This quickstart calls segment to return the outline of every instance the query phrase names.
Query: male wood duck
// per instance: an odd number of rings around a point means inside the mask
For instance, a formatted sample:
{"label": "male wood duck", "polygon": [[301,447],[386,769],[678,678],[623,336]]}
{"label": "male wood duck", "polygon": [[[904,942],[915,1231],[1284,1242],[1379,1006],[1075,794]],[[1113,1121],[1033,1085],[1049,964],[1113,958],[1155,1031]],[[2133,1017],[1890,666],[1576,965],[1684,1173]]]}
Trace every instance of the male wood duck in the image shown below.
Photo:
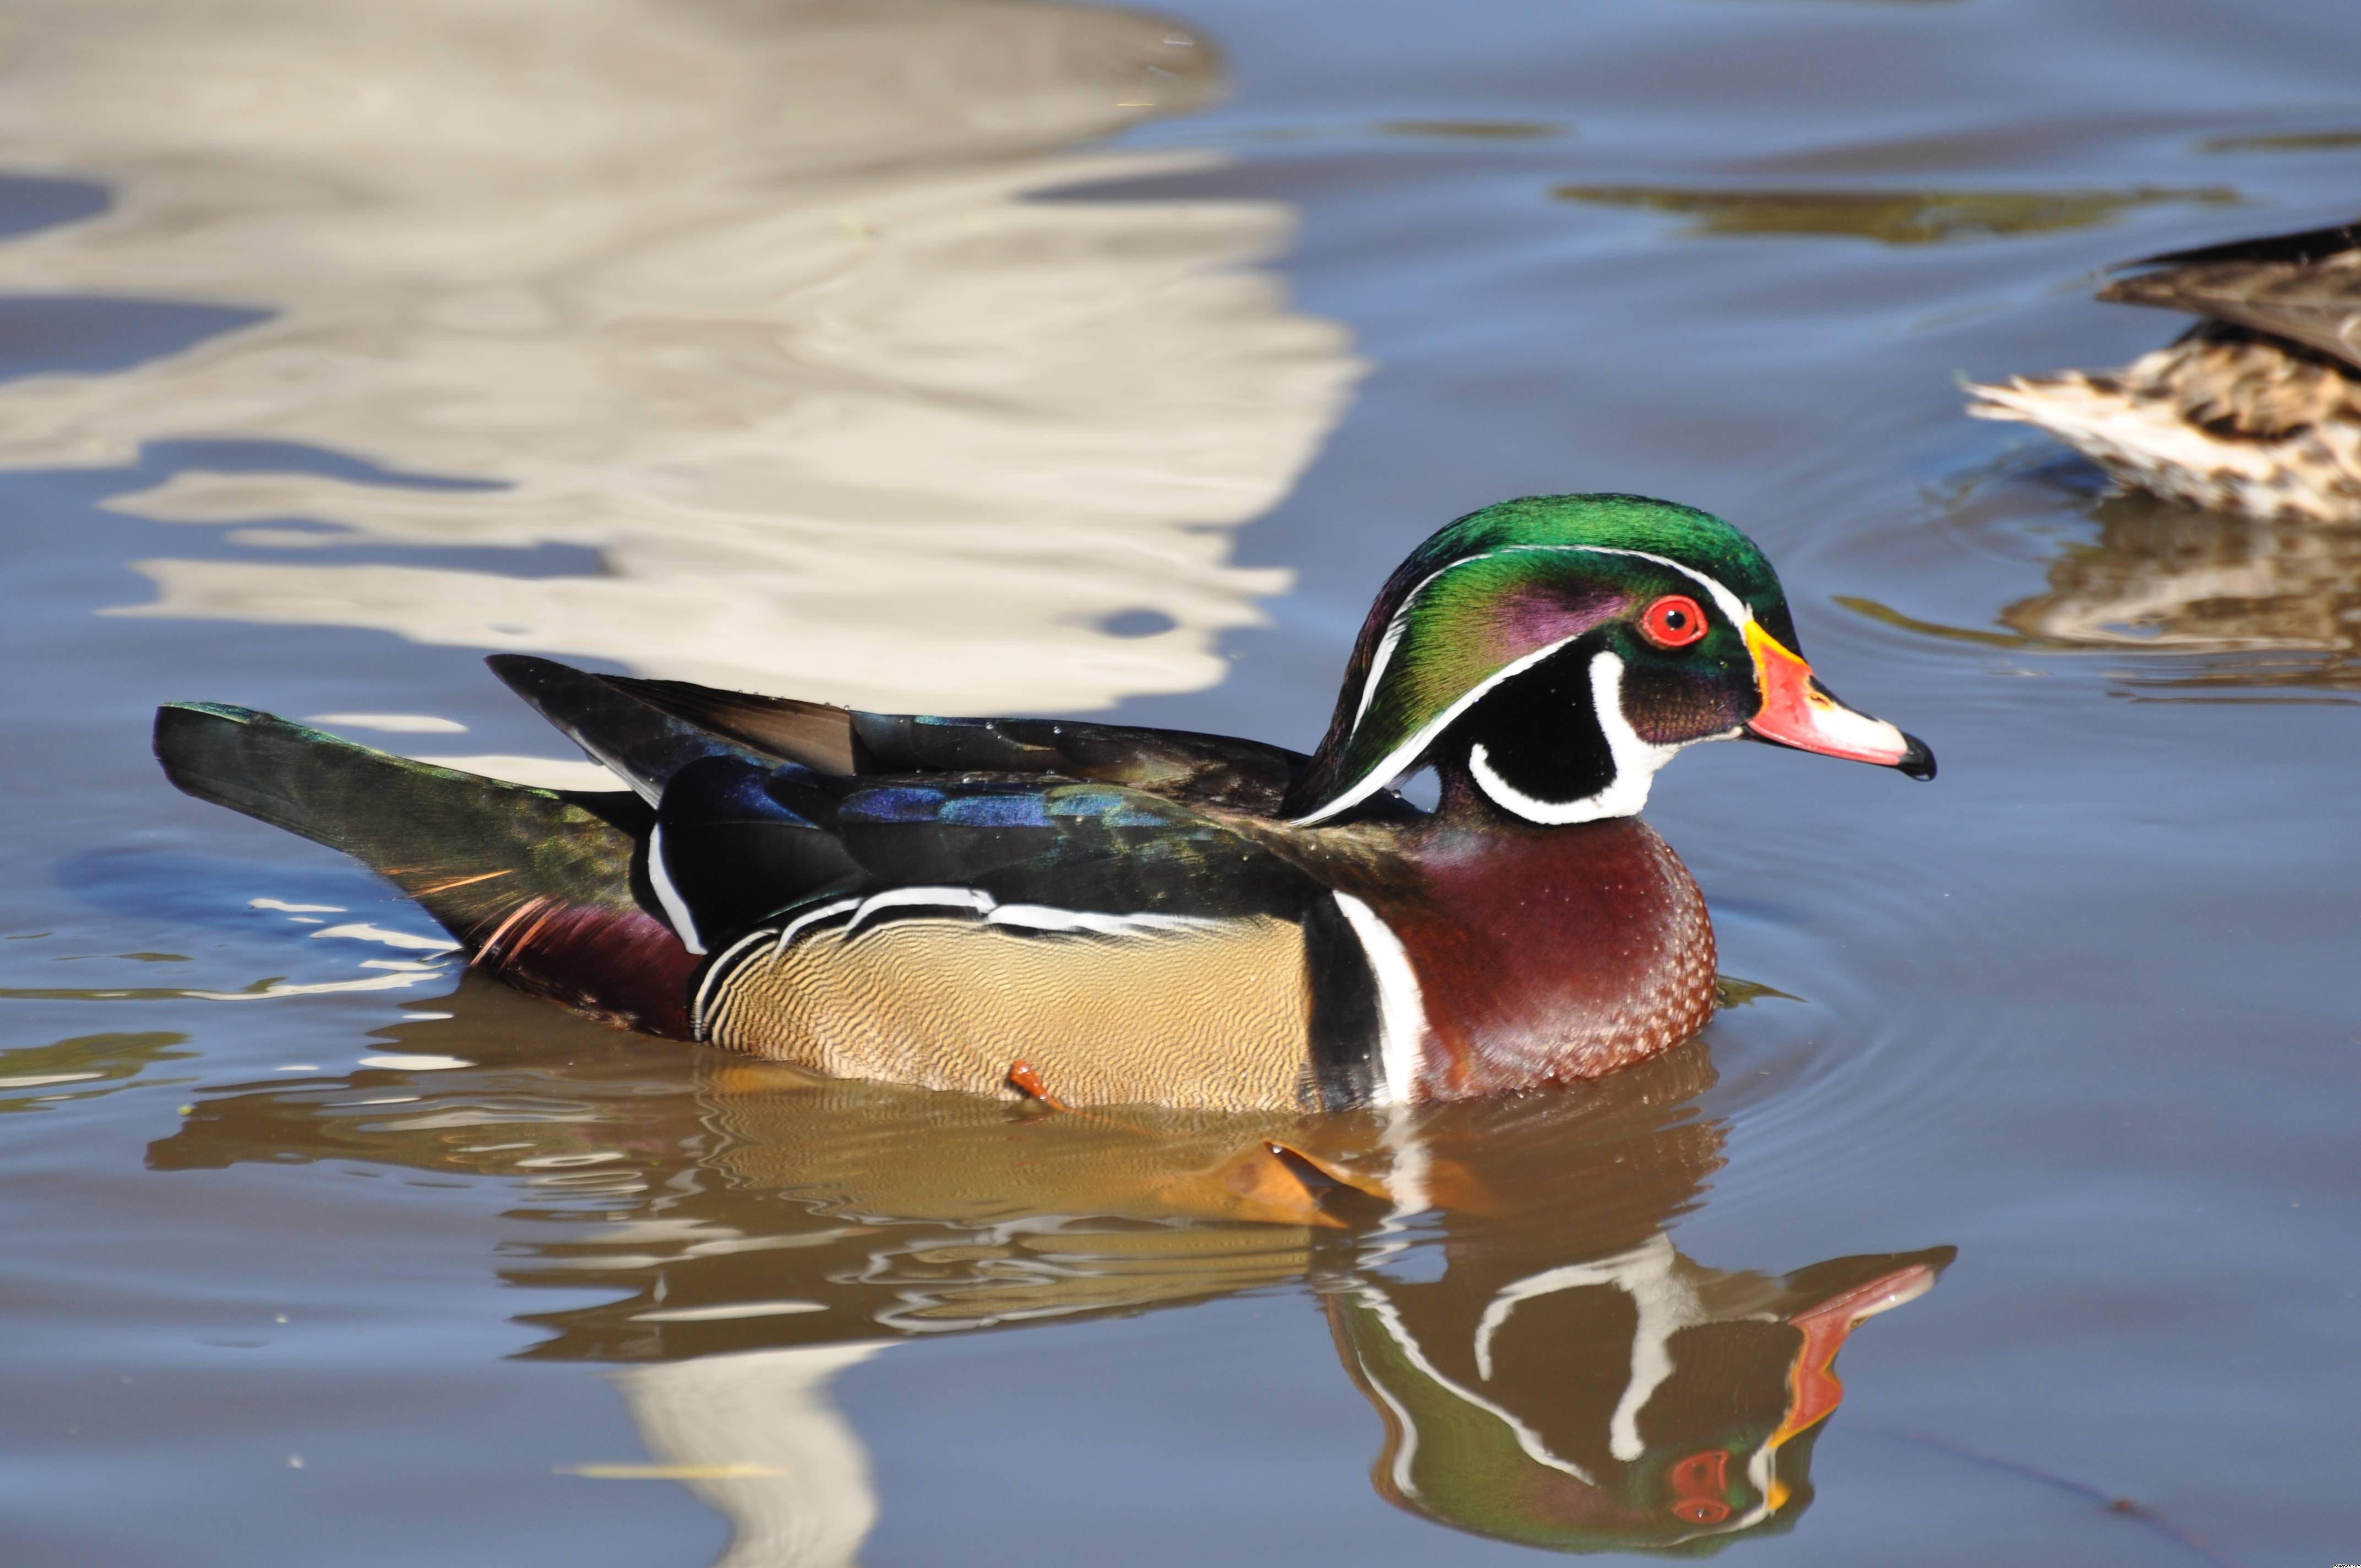
{"label": "male wood duck", "polygon": [[2167,254],[2124,265],[2148,269],[2102,288],[2099,299],[2193,313],[2207,318],[2172,345],[2114,371],[2014,378],[2007,386],[1969,385],[1973,417],[2032,422],[2080,450],[2123,484],[2193,505],[2262,517],[2290,516],[2336,522],[2361,521],[2361,222]]}
{"label": "male wood duck", "polygon": [[[538,658],[495,656],[494,671],[632,791],[574,794],[526,788],[389,756],[251,709],[180,703],[159,711],[156,751],[179,787],[356,855],[422,903],[480,967],[510,983],[639,1030],[719,1045],[824,1073],[1077,1105],[1148,1102],[1220,1109],[1325,1109],[1459,1099],[1595,1077],[1679,1045],[1715,1005],[1715,941],[1701,894],[1670,848],[1638,818],[1655,772],[1687,744],[1744,737],[1932,776],[1924,744],[1835,700],[1803,661],[1778,579],[1755,544],[1719,517],[1639,496],[1582,495],[1513,499],[1460,518],[1424,542],[1387,582],[1358,638],[1332,724],[1312,755],[1222,736],[1066,721],[896,716],[580,671]],[[1392,787],[1420,766],[1440,775],[1440,804],[1422,813]]]}

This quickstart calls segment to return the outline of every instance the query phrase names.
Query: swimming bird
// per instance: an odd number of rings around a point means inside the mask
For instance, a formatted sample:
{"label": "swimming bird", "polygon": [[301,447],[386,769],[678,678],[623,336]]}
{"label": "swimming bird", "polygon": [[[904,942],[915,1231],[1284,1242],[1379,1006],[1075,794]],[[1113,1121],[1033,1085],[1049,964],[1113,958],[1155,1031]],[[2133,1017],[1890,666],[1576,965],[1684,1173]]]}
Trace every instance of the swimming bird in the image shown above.
{"label": "swimming bird", "polygon": [[2121,483],[2198,506],[2262,517],[2290,516],[2336,522],[2361,521],[2361,219],[2347,225],[2156,256],[2124,266],[2147,269],[2103,287],[2097,298],[2194,313],[2207,318],[2171,345],[2116,370],[2014,378],[2006,386],[1969,385],[1971,416],[2034,423],[2080,450]]}
{"label": "swimming bird", "polygon": [[[494,672],[630,789],[580,794],[527,788],[397,758],[250,709],[192,702],[159,710],[155,750],[175,785],[357,856],[421,903],[489,974],[631,1028],[729,1047],[828,1074],[1031,1099],[1060,1108],[1140,1102],[1209,1108],[1316,1110],[1461,1099],[1595,1077],[1664,1051],[1693,1036],[1715,1006],[1715,941],[1703,897],[1675,853],[1639,817],[1656,772],[1688,744],[1742,737],[1933,776],[1923,743],[1836,700],[1804,662],[1778,577],[1751,539],[1710,513],[1631,495],[1566,495],[1510,500],[1459,518],[1423,542],[1386,582],[1358,637],[1328,731],[1310,755],[1245,739],[1076,721],[886,715],[496,655]],[[1395,782],[1422,766],[1441,780],[1433,811],[1409,805]]]}

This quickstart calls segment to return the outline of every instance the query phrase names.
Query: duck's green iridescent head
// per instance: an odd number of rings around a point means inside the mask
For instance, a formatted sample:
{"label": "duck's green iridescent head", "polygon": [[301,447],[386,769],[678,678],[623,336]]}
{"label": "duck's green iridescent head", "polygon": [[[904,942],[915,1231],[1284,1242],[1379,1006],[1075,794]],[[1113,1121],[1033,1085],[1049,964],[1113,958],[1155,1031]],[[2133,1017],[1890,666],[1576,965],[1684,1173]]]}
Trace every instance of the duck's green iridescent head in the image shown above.
{"label": "duck's green iridescent head", "polygon": [[1572,823],[1638,812],[1657,768],[1684,745],[1741,735],[1932,776],[1933,757],[1920,742],[1835,700],[1804,664],[1778,577],[1755,543],[1726,521],[1695,509],[1632,495],[1528,497],[1486,508],[1446,525],[1420,546],[1388,581],[1362,630],[1328,733],[1289,802],[1289,815],[1308,825],[1348,813],[1410,770],[1432,763],[1449,779],[1462,772],[1497,806],[1531,822]]}

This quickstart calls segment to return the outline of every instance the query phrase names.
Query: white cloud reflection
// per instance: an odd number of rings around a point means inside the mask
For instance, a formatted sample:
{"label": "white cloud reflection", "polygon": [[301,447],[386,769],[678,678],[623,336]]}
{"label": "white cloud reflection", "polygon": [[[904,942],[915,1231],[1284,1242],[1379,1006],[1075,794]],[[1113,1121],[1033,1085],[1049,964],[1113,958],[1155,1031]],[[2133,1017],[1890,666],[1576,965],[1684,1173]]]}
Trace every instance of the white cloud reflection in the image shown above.
{"label": "white cloud reflection", "polygon": [[[0,466],[121,465],[152,441],[231,438],[324,447],[398,474],[479,481],[498,488],[423,488],[300,472],[184,470],[108,504],[142,517],[231,528],[230,543],[283,548],[302,536],[248,525],[309,519],[373,543],[439,548],[432,564],[337,564],[332,543],[306,558],[141,561],[157,598],[125,613],[383,629],[424,642],[604,656],[646,673],[937,711],[1085,707],[1218,681],[1214,638],[1288,585],[1285,573],[1232,565],[1232,531],[1284,495],[1334,422],[1359,368],[1340,327],[1291,311],[1264,261],[1287,242],[1290,216],[1276,203],[1032,200],[1050,188],[1194,165],[1196,155],[1059,150],[1217,88],[1207,48],[1150,17],[1027,4],[681,0],[37,0],[14,5],[0,70],[0,165],[103,181],[115,199],[104,215],[0,243],[0,292],[117,295],[269,310],[269,317],[115,374],[41,376],[0,384]],[[598,571],[526,578],[501,573],[509,551],[555,543],[596,550]],[[499,548],[481,571],[450,564],[452,548]]]}
{"label": "white cloud reflection", "polygon": [[647,1473],[682,1481],[730,1522],[733,1538],[713,1568],[851,1568],[879,1512],[867,1447],[835,1404],[829,1386],[838,1374],[875,1355],[891,1342],[868,1341],[768,1350],[636,1367],[617,1375],[641,1437],[661,1462]]}
{"label": "white cloud reflection", "polygon": [[[0,242],[0,293],[117,296],[267,310],[268,317],[125,370],[0,381],[0,467],[124,466],[151,442],[230,440],[324,449],[388,474],[476,482],[441,488],[301,471],[189,467],[107,504],[140,517],[223,529],[230,558],[145,560],[156,598],[119,613],[378,629],[423,642],[601,656],[650,674],[934,711],[1082,707],[1219,680],[1215,638],[1288,586],[1285,573],[1232,565],[1233,532],[1282,498],[1334,422],[1360,369],[1342,328],[1292,311],[1265,262],[1289,240],[1290,214],[1273,203],[1035,200],[1056,187],[1195,166],[1195,155],[1060,150],[1216,90],[1207,49],[1148,17],[1039,5],[915,0],[18,0],[0,44],[0,168],[101,181],[115,199],[103,215]],[[656,1466],[591,1469],[682,1479],[732,1521],[731,1568],[850,1563],[877,1516],[866,1451],[829,1397],[829,1379],[880,1348],[862,1343],[652,1366],[620,1379]],[[214,994],[223,1000],[412,985],[445,971],[423,965],[362,978]],[[595,573],[507,576],[513,553],[554,544],[596,551]],[[342,714],[352,726],[419,736],[458,728],[423,715]],[[379,545],[373,563],[339,563],[340,540]],[[382,560],[386,544],[435,550],[415,565]],[[420,943],[350,924],[316,934]],[[511,773],[539,759],[461,758]]]}

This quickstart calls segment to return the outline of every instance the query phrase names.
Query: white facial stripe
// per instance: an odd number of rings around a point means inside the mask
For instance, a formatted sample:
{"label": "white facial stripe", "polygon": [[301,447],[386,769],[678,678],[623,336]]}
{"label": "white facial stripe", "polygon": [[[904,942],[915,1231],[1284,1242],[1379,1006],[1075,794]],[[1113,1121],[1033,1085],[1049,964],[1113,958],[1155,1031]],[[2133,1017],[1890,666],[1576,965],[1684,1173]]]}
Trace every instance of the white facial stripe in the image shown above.
{"label": "white facial stripe", "polygon": [[[1390,1475],[1398,1493],[1408,1500],[1420,1497],[1413,1475],[1420,1434],[1414,1416],[1397,1398],[1382,1379],[1368,1377],[1366,1386],[1375,1390],[1394,1416],[1394,1429],[1400,1435]],[[1363,1287],[1362,1299],[1376,1311],[1383,1315],[1390,1311],[1390,1305],[1374,1287]],[[1418,1354],[1408,1345],[1408,1336],[1400,1326],[1398,1314],[1385,1324],[1389,1336],[1415,1357]]]}
{"label": "white facial stripe", "polygon": [[[1609,1258],[1548,1270],[1506,1287],[1488,1307],[1478,1325],[1475,1348],[1480,1376],[1488,1383],[1492,1377],[1491,1341],[1519,1304],[1533,1298],[1571,1288],[1609,1286],[1622,1289],[1632,1300],[1637,1319],[1626,1386],[1609,1420],[1609,1453],[1626,1465],[1646,1454],[1638,1421],[1650,1399],[1674,1370],[1669,1342],[1683,1328],[1714,1320],[1689,1285],[1674,1272],[1678,1255],[1661,1234],[1631,1251]],[[1750,1455],[1748,1475],[1762,1500],[1751,1512],[1673,1539],[1674,1543],[1741,1530],[1769,1516],[1776,1449],[1767,1443]]]}
{"label": "white facial stripe", "polygon": [[1458,566],[1472,561],[1488,558],[1496,552],[1486,553],[1450,563],[1426,576],[1408,593],[1390,621],[1371,664],[1356,713],[1355,727],[1366,714],[1392,655],[1407,627],[1411,609],[1433,583]]}
{"label": "white facial stripe", "polygon": [[652,830],[647,851],[647,861],[650,881],[669,922],[689,953],[701,955],[706,951],[688,907],[677,890],[665,865],[660,822]]}
{"label": "white facial stripe", "polygon": [[1404,615],[1398,613],[1389,626],[1378,646],[1356,707],[1354,722],[1356,729],[1365,716],[1378,686],[1380,679],[1407,628],[1407,620]]}
{"label": "white facial stripe", "polygon": [[1616,773],[1607,786],[1590,796],[1569,802],[1544,801],[1525,794],[1503,779],[1490,764],[1486,748],[1480,741],[1471,747],[1467,766],[1480,789],[1500,807],[1524,819],[1546,825],[1566,825],[1636,814],[1644,807],[1655,773],[1683,747],[1648,743],[1631,727],[1620,706],[1621,659],[1603,649],[1590,662],[1593,703]]}
{"label": "white facial stripe", "polygon": [[[1500,1420],[1529,1459],[1571,1476],[1587,1486],[1598,1487],[1598,1482],[1580,1465],[1550,1451],[1538,1432],[1511,1411],[1452,1379],[1436,1367],[1407,1329],[1393,1303],[1374,1287],[1365,1286],[1356,1293],[1362,1303],[1370,1309],[1400,1351],[1423,1376],[1470,1407],[1480,1409]],[[1371,1377],[1367,1386],[1378,1388],[1400,1419],[1403,1438],[1392,1475],[1396,1486],[1407,1498],[1419,1497],[1411,1475],[1417,1429],[1408,1411],[1385,1389],[1381,1380]]]}
{"label": "white facial stripe", "polygon": [[[1580,553],[1625,556],[1648,561],[1680,574],[1698,585],[1734,627],[1741,630],[1755,619],[1747,605],[1719,581],[1670,558],[1647,552],[1613,547],[1580,545],[1508,545],[1455,561],[1427,576],[1410,592],[1391,620],[1372,661],[1355,714],[1354,732],[1366,716],[1407,627],[1411,609],[1434,582],[1457,567],[1507,554]],[[1523,657],[1486,680],[1392,751],[1343,795],[1326,806],[1294,820],[1295,826],[1312,826],[1361,803],[1404,772],[1440,731],[1490,689],[1566,643],[1569,637]],[[1344,739],[1348,746],[1353,730]]]}
{"label": "white facial stripe", "polygon": [[1639,1246],[1609,1258],[1550,1269],[1513,1282],[1497,1294],[1480,1318],[1473,1345],[1479,1376],[1488,1383],[1494,1377],[1493,1341],[1518,1306],[1528,1300],[1572,1289],[1608,1286],[1623,1290],[1631,1299],[1637,1311],[1628,1382],[1609,1421],[1610,1454],[1626,1464],[1640,1459],[1645,1452],[1637,1423],[1648,1402],[1675,1368],[1668,1343],[1679,1330],[1710,1320],[1695,1293],[1674,1271],[1679,1255],[1661,1232]]}
{"label": "white facial stripe", "polygon": [[1500,684],[1531,668],[1575,640],[1569,637],[1539,648],[1496,672],[1442,711],[1368,773],[1351,789],[1328,805],[1294,821],[1296,826],[1312,826],[1361,803],[1411,766],[1415,758],[1452,722]]}
{"label": "white facial stripe", "polygon": [[1378,1063],[1379,1081],[1374,1086],[1373,1102],[1379,1105],[1406,1105],[1419,1098],[1419,1069],[1423,1054],[1428,1025],[1422,988],[1402,942],[1367,904],[1349,894],[1337,891],[1331,895],[1360,943],[1375,981],[1379,1019]]}
{"label": "white facial stripe", "polygon": [[1735,628],[1741,630],[1754,620],[1752,609],[1725,586],[1710,576],[1672,559],[1647,552],[1602,546],[1504,546],[1509,551],[1563,549],[1579,550],[1595,554],[1622,555],[1648,561],[1681,574],[1700,586]]}

